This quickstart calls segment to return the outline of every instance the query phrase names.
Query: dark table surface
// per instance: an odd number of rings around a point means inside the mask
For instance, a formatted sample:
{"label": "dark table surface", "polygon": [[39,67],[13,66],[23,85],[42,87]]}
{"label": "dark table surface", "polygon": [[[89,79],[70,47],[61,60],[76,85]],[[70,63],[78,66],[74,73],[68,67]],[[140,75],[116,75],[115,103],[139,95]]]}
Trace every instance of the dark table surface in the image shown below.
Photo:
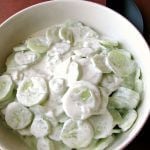
{"label": "dark table surface", "polygon": [[[1,23],[5,20],[10,16],[17,12],[18,11],[22,9],[37,3],[47,1],[45,0],[0,0],[0,23]],[[150,130],[150,118],[149,118],[141,131],[137,136],[125,149],[126,150],[150,150],[150,142],[149,138]],[[136,0],[136,2],[138,6],[139,7],[143,17],[144,21],[145,28],[144,31],[144,35],[147,41],[150,42],[150,12],[149,5],[150,7],[149,0]],[[106,5],[106,0],[92,0],[90,1],[96,2],[101,4]]]}

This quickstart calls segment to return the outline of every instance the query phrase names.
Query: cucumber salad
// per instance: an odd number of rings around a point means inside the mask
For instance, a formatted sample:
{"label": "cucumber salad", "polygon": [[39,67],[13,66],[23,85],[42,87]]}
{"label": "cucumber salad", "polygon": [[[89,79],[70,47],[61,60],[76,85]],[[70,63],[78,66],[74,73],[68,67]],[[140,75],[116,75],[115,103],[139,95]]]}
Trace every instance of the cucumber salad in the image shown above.
{"label": "cucumber salad", "polygon": [[119,42],[101,35],[91,28],[78,21],[67,21],[61,24],[54,25],[31,36],[22,43],[13,48],[13,52],[8,56],[6,63],[6,71],[0,77],[0,106],[1,116],[7,125],[14,131],[29,145],[30,149],[34,150],[101,150],[105,149],[114,141],[117,136],[130,129],[138,117],[137,111],[136,111],[142,96],[143,87],[142,86],[142,77],[140,68],[131,53],[123,48]]}

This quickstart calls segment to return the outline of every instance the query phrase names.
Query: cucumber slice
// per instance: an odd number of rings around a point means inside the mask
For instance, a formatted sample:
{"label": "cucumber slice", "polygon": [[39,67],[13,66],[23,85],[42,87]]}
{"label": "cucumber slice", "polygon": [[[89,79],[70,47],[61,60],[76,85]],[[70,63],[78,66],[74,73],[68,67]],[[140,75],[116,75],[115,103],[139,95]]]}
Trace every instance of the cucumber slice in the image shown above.
{"label": "cucumber slice", "polygon": [[80,121],[76,122],[70,119],[71,120],[69,120],[65,122],[60,136],[64,144],[66,144],[68,147],[73,148],[81,148],[85,147],[90,144],[91,141],[93,137],[93,130],[91,124],[86,121]]}
{"label": "cucumber slice", "polygon": [[25,65],[32,64],[38,60],[40,56],[37,54],[31,51],[26,51],[24,52],[19,52],[15,53],[15,54],[14,58],[17,64],[20,65]]}
{"label": "cucumber slice", "polygon": [[118,111],[115,109],[109,109],[109,111],[111,114],[113,118],[113,122],[114,126],[119,125],[120,124],[122,120],[122,116],[120,115],[119,111]]}
{"label": "cucumber slice", "polygon": [[141,94],[143,91],[143,82],[141,78],[141,69],[138,67],[136,71],[135,78],[135,83],[134,90]]}
{"label": "cucumber slice", "polygon": [[11,96],[7,99],[1,102],[0,103],[0,109],[2,109],[6,108],[6,107],[9,103],[14,101],[15,99],[15,91],[11,94],[13,95],[9,95]]}
{"label": "cucumber slice", "polygon": [[124,116],[122,121],[119,125],[119,127],[123,130],[121,131],[125,131],[124,132],[130,129],[136,120],[137,118],[137,112],[136,111],[131,109],[132,110],[128,110],[126,114]]}
{"label": "cucumber slice", "polygon": [[49,139],[45,137],[43,138],[39,138],[37,141],[37,150],[55,150],[54,143]]}
{"label": "cucumber slice", "polygon": [[71,87],[68,90],[65,94],[62,99],[63,104],[63,108],[66,114],[73,119],[78,120],[80,119],[83,120],[89,117],[96,112],[97,112],[101,103],[101,100],[100,93],[96,86],[95,86],[89,82],[85,81],[78,81]]}
{"label": "cucumber slice", "polygon": [[107,89],[107,92],[109,95],[114,91],[118,89],[122,82],[122,79],[121,78],[116,76],[113,74],[107,74],[103,75],[103,77],[101,81],[100,85],[106,89]]}
{"label": "cucumber slice", "polygon": [[97,142],[96,148],[92,150],[104,150],[112,144],[112,143],[115,139],[115,137],[114,136],[110,136],[104,139],[101,139],[101,140]]}
{"label": "cucumber slice", "polygon": [[17,91],[17,100],[22,104],[29,107],[43,102],[47,98],[48,94],[48,90],[46,82],[42,77],[32,77],[29,79],[30,78],[25,78],[19,85]]}
{"label": "cucumber slice", "polygon": [[128,88],[133,90],[135,86],[135,72],[126,77],[122,78],[123,80],[121,84],[121,86]]}
{"label": "cucumber slice", "polygon": [[9,126],[13,129],[23,129],[25,128],[31,123],[32,119],[32,114],[29,109],[25,107],[17,102],[13,102],[9,104],[6,109],[5,120],[8,126]]}
{"label": "cucumber slice", "polygon": [[101,45],[110,49],[111,50],[115,49],[120,47],[120,45],[118,41],[112,41],[108,39],[104,39],[99,41]]}
{"label": "cucumber slice", "polygon": [[112,96],[111,98],[110,96],[109,103],[109,107],[120,109],[131,109],[136,108],[140,100],[140,98],[139,93],[136,92],[130,89],[124,87],[120,87]]}
{"label": "cucumber slice", "polygon": [[38,138],[46,136],[51,132],[51,126],[49,122],[47,120],[40,116],[35,116],[35,117],[31,125],[30,131],[32,135],[33,135]]}
{"label": "cucumber slice", "polygon": [[141,79],[137,79],[135,82],[135,86],[134,90],[139,93],[141,94],[143,91],[143,81]]}
{"label": "cucumber slice", "polygon": [[112,143],[115,139],[115,137],[113,136],[109,136],[109,137],[99,140],[93,140],[89,146],[85,148],[79,149],[80,150],[103,150],[107,149],[107,148],[111,143],[112,145]]}
{"label": "cucumber slice", "polygon": [[74,35],[71,29],[65,26],[62,26],[59,30],[59,35],[60,39],[65,41],[71,44],[75,43],[74,42]]}
{"label": "cucumber slice", "polygon": [[60,41],[59,35],[59,31],[60,27],[55,25],[55,26],[50,27],[46,32],[46,38],[49,42],[50,43],[55,43]]}
{"label": "cucumber slice", "polygon": [[106,58],[105,54],[101,53],[102,54],[97,54],[93,57],[92,58],[91,60],[94,66],[98,68],[102,73],[110,73],[111,71],[111,70],[107,64],[106,62]]}
{"label": "cucumber slice", "polygon": [[111,135],[112,134],[113,124],[113,119],[110,113],[108,111],[103,114],[90,117],[89,121],[90,121],[94,128],[94,132],[95,134],[94,138],[97,139],[105,138]]}
{"label": "cucumber slice", "polygon": [[34,38],[30,38],[26,41],[27,47],[27,48],[36,53],[41,53],[39,54],[43,53],[46,53],[48,51],[49,45],[46,40],[45,38],[41,37],[32,37]]}
{"label": "cucumber slice", "polygon": [[3,75],[1,76],[0,77],[0,103],[6,101],[12,94],[14,88],[14,84],[10,76],[8,75]]}
{"label": "cucumber slice", "polygon": [[130,52],[124,49],[115,49],[119,51],[120,51],[125,55],[128,57],[130,58],[128,59],[132,59],[132,56]]}
{"label": "cucumber slice", "polygon": [[21,44],[17,46],[12,49],[16,52],[25,51],[29,50],[25,44]]}
{"label": "cucumber slice", "polygon": [[122,77],[124,77],[128,76],[135,71],[136,66],[134,61],[132,60],[126,55],[122,52],[117,50],[112,50],[114,51],[111,51],[108,53],[107,62],[109,65],[112,71],[116,74]]}
{"label": "cucumber slice", "polygon": [[75,83],[78,79],[80,74],[79,69],[79,65],[75,62],[71,62],[68,69],[68,76],[67,74],[68,85],[70,86]]}

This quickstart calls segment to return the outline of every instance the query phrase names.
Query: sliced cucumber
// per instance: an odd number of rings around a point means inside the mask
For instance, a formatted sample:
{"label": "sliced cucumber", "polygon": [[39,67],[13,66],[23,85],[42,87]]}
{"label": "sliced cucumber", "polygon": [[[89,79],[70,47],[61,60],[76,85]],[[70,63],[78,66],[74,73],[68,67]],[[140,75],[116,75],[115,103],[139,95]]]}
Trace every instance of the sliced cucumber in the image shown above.
{"label": "sliced cucumber", "polygon": [[100,44],[105,47],[109,48],[111,50],[118,48],[120,47],[118,46],[120,46],[118,41],[112,41],[108,39],[102,39],[104,40],[100,40]]}
{"label": "sliced cucumber", "polygon": [[49,28],[46,32],[46,38],[49,42],[50,43],[55,43],[60,41],[59,35],[59,31],[60,27],[58,26],[53,26]]}
{"label": "sliced cucumber", "polygon": [[94,128],[95,135],[94,138],[97,139],[105,138],[111,135],[112,134],[113,124],[113,119],[110,113],[108,111],[103,114],[90,117],[90,119],[89,119]]}
{"label": "sliced cucumber", "polygon": [[71,119],[65,122],[60,136],[64,144],[66,144],[68,147],[73,148],[81,148],[85,147],[90,144],[91,141],[93,137],[93,130],[91,124],[86,121],[77,121],[79,122],[72,121]]}
{"label": "sliced cucumber", "polygon": [[7,99],[1,102],[0,103],[0,109],[2,109],[6,108],[6,107],[9,103],[14,101],[15,99],[15,94],[14,93],[16,92],[12,93],[12,95],[9,95],[11,96]]}
{"label": "sliced cucumber", "polygon": [[62,99],[63,104],[63,108],[66,114],[73,119],[77,120],[79,119],[83,120],[87,118],[96,112],[97,112],[101,103],[101,100],[100,93],[96,86],[95,86],[89,82],[85,81],[78,81],[71,87],[68,90],[65,94]]}
{"label": "sliced cucumber", "polygon": [[54,144],[53,141],[52,141],[49,139],[45,137],[43,138],[39,138],[37,141],[37,150],[55,150]]}
{"label": "sliced cucumber", "polygon": [[140,100],[140,98],[139,93],[136,92],[130,89],[124,87],[120,87],[112,96],[111,98],[110,96],[109,105],[110,107],[120,109],[131,109],[136,108]]}
{"label": "sliced cucumber", "polygon": [[5,101],[9,98],[11,97],[14,87],[14,84],[10,76],[8,75],[4,75],[0,76],[0,103]]}
{"label": "sliced cucumber", "polygon": [[135,74],[135,85],[134,90],[141,94],[143,90],[143,81],[141,75],[141,69],[138,67]]}
{"label": "sliced cucumber", "polygon": [[100,85],[106,89],[107,89],[108,92],[106,93],[110,94],[114,91],[119,88],[122,82],[122,79],[121,78],[116,76],[113,74],[106,74],[104,75],[103,76],[103,77],[101,81]]}
{"label": "sliced cucumber", "polygon": [[128,110],[126,114],[124,116],[122,121],[119,125],[119,127],[123,130],[121,131],[125,131],[124,132],[130,129],[136,120],[137,118],[137,112],[136,111],[131,109],[132,110]]}
{"label": "sliced cucumber", "polygon": [[97,142],[96,148],[92,150],[104,150],[109,147],[109,144],[110,146],[115,139],[115,137],[113,136],[109,136],[109,137],[102,139],[101,140]]}
{"label": "sliced cucumber", "polygon": [[122,119],[122,117],[120,113],[118,113],[120,112],[115,109],[109,109],[109,111],[111,114],[113,118],[113,122],[114,126],[119,125],[121,123]]}
{"label": "sliced cucumber", "polygon": [[143,81],[141,79],[137,79],[135,82],[135,86],[134,90],[139,93],[141,94],[143,90]]}
{"label": "sliced cucumber", "polygon": [[16,52],[25,51],[29,50],[25,44],[21,44],[17,46],[12,49]]}
{"label": "sliced cucumber", "polygon": [[42,37],[32,37],[34,38],[30,38],[26,41],[27,47],[27,48],[36,53],[46,53],[48,51],[49,45],[46,41],[46,39]]}
{"label": "sliced cucumber", "polygon": [[110,73],[111,71],[111,70],[107,64],[106,61],[106,57],[102,52],[101,54],[97,54],[93,57],[92,57],[91,61],[92,60],[93,65],[99,69],[102,73]]}
{"label": "sliced cucumber", "polygon": [[43,102],[47,98],[48,94],[48,90],[46,82],[42,77],[32,77],[29,79],[30,78],[25,78],[19,85],[18,89],[17,90],[17,100],[22,104],[26,106],[30,106],[29,107]]}
{"label": "sliced cucumber", "polygon": [[112,145],[113,140],[114,142],[115,137],[113,136],[109,136],[109,137],[99,140],[93,140],[92,142],[88,147],[80,149],[78,150],[106,150],[111,143]]}
{"label": "sliced cucumber", "polygon": [[32,64],[38,60],[40,56],[37,54],[31,51],[26,51],[24,52],[19,52],[15,53],[15,54],[14,58],[17,64],[20,65],[25,65]]}
{"label": "sliced cucumber", "polygon": [[47,135],[51,132],[51,126],[49,122],[47,120],[40,116],[35,116],[35,117],[31,125],[30,131],[32,135],[33,135],[38,138],[43,137]]}
{"label": "sliced cucumber", "polygon": [[65,26],[62,26],[59,30],[59,35],[60,39],[65,41],[71,44],[75,43],[74,42],[74,35],[71,29]]}
{"label": "sliced cucumber", "polygon": [[31,123],[32,119],[32,114],[29,109],[20,104],[21,103],[15,102],[13,102],[9,104],[6,109],[5,119],[7,124],[13,129],[23,129],[25,128]]}
{"label": "sliced cucumber", "polygon": [[122,86],[133,90],[135,86],[135,73],[133,73],[128,76],[121,79],[123,79],[121,85]]}
{"label": "sliced cucumber", "polygon": [[136,66],[134,61],[132,60],[126,55],[122,52],[117,50],[112,50],[114,51],[110,51],[108,54],[107,61],[112,71],[116,74],[122,77],[124,77],[128,76],[135,71]]}

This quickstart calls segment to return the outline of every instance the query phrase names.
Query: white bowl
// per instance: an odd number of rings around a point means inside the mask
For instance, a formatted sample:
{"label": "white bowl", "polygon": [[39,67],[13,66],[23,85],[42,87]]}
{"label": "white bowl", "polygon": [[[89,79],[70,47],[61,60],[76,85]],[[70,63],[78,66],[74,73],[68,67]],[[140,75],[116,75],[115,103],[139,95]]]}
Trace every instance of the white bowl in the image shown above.
{"label": "white bowl", "polygon": [[[136,122],[132,128],[127,132],[119,136],[116,140],[109,148],[115,150],[121,149],[127,145],[136,136],[143,126],[145,122],[148,117],[150,110],[150,68],[149,70],[150,62],[150,54],[148,46],[143,38],[133,25],[120,15],[106,7],[90,2],[78,0],[56,0],[42,3],[35,5],[23,10],[9,18],[5,22],[0,25],[0,68],[4,68],[4,63],[8,54],[10,54],[13,46],[17,44],[23,40],[29,35],[37,31],[52,25],[60,23],[68,19],[73,19],[81,21],[97,30],[99,33],[110,36],[120,41],[126,49],[127,48],[132,53],[142,69],[143,78],[144,84],[144,92],[142,101],[140,106],[138,110],[138,118]],[[8,129],[4,128],[0,123],[0,149],[5,150],[26,150],[28,149],[22,141],[13,133]]]}

